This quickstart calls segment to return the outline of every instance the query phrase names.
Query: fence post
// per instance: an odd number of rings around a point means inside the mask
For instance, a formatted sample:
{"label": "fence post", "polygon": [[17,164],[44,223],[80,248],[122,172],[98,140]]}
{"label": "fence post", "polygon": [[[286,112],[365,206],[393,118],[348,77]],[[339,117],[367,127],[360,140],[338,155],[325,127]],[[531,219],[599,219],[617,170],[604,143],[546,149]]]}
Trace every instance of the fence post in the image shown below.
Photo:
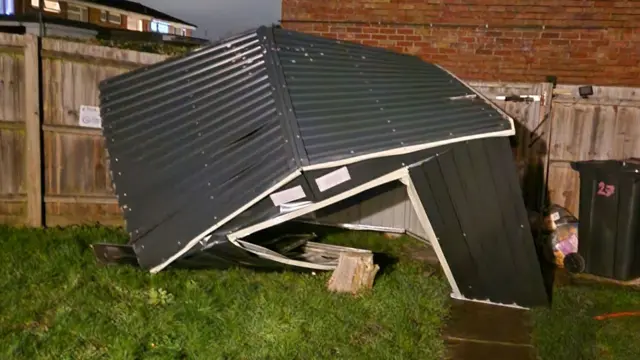
{"label": "fence post", "polygon": [[25,153],[25,176],[27,199],[27,224],[34,227],[40,227],[44,225],[42,179],[43,175],[41,154],[42,148],[41,103],[39,47],[39,40],[35,35],[25,34],[24,63],[24,71],[25,91],[24,100],[25,142],[26,146]]}

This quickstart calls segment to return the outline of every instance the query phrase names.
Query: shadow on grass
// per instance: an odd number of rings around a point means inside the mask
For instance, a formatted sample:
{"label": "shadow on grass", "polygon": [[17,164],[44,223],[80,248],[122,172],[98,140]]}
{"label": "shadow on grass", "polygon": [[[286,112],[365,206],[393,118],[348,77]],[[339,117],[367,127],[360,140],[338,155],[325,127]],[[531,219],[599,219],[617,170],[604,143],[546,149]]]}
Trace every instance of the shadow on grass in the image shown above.
{"label": "shadow on grass", "polygon": [[377,276],[385,275],[391,273],[394,269],[399,260],[398,258],[392,255],[382,252],[373,252],[373,259],[374,263],[378,265],[380,269],[377,274]]}

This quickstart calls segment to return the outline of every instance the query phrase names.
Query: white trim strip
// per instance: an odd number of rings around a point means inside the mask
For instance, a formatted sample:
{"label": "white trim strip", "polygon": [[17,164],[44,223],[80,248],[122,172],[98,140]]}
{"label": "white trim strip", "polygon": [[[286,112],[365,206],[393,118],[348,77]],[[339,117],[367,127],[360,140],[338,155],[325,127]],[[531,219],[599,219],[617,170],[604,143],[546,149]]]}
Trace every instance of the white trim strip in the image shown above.
{"label": "white trim strip", "polygon": [[405,234],[407,230],[400,228],[379,226],[373,225],[360,224],[348,223],[335,223],[322,221],[306,220],[296,220],[296,222],[320,226],[342,228],[350,230],[359,231],[370,231],[386,233]]}
{"label": "white trim strip", "polygon": [[157,273],[184,254],[208,235],[234,218],[272,193],[301,175],[301,170],[296,170],[282,180],[241,207],[231,214],[219,221],[187,243],[181,250],[177,252],[168,259],[150,270],[151,273]]}
{"label": "white trim strip", "polygon": [[459,142],[494,137],[505,137],[514,135],[515,131],[513,119],[509,118],[511,125],[511,129],[496,132],[466,136],[429,143],[403,147],[357,156],[341,160],[317,164],[302,167],[303,171],[322,169],[347,165],[365,160],[390,156],[402,155],[423,150],[446,145]]}
{"label": "white trim strip", "polygon": [[414,185],[409,174],[401,180],[406,186],[409,199],[413,206],[417,216],[425,231],[427,237],[437,256],[445,275],[449,282],[452,289],[452,296],[454,295],[459,297],[462,296],[443,252],[440,246],[439,241],[432,226]]}
{"label": "white trim strip", "polygon": [[489,300],[483,300],[471,299],[467,298],[462,295],[460,295],[456,296],[456,295],[452,293],[451,298],[464,301],[468,301],[473,302],[485,304],[504,307],[511,308],[526,310],[530,310],[529,308],[520,306],[516,304],[506,304],[493,302]]}
{"label": "white trim strip", "polygon": [[454,74],[438,64],[433,64],[457,80],[461,83],[469,88],[481,98],[484,100],[504,117],[509,120],[514,135],[515,133],[515,128],[514,119],[507,113],[503,109],[499,107],[486,96],[479,91],[468,83],[464,81]]}
{"label": "white trim strip", "polygon": [[406,167],[387,174],[361,185],[339,194],[319,202],[311,204],[300,209],[254,225],[229,234],[227,237],[232,243],[237,239],[243,238],[259,231],[285,222],[325,207],[383,184],[400,179],[409,173]]}
{"label": "white trim strip", "polygon": [[331,265],[319,264],[310,262],[291,259],[258,245],[240,240],[236,240],[237,244],[234,244],[242,249],[262,258],[287,265],[316,270],[330,271],[335,269],[336,265]]}

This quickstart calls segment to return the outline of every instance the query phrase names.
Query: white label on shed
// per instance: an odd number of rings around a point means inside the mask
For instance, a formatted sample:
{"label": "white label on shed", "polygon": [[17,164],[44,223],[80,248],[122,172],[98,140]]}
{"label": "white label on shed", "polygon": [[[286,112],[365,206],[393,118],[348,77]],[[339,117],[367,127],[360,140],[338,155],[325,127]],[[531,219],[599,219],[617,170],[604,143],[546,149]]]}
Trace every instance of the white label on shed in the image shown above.
{"label": "white label on shed", "polygon": [[293,201],[301,199],[307,197],[302,187],[299,185],[292,188],[271,194],[270,197],[275,206],[279,206]]}
{"label": "white label on shed", "polygon": [[347,167],[343,167],[339,169],[320,177],[316,179],[316,183],[320,191],[323,192],[329,189],[338,185],[346,182],[350,180],[351,178]]}
{"label": "white label on shed", "polygon": [[99,107],[91,106],[81,105],[80,109],[79,118],[79,126],[83,127],[96,128],[102,128],[102,120],[100,115],[100,111]]}
{"label": "white label on shed", "polygon": [[551,214],[551,219],[554,221],[558,221],[560,218],[560,216],[558,212],[555,212]]}

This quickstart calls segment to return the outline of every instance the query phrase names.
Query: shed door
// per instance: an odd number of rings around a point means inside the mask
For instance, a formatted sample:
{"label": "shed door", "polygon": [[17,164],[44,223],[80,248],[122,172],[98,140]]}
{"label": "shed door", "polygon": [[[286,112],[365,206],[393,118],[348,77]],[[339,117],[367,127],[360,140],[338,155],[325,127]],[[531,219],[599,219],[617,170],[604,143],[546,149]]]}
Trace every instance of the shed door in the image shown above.
{"label": "shed door", "polygon": [[449,151],[432,160],[410,170],[410,176],[440,245],[443,254],[461,294],[466,298],[528,307],[548,304],[548,298],[520,189],[513,158],[506,138],[493,138],[457,144]]}

